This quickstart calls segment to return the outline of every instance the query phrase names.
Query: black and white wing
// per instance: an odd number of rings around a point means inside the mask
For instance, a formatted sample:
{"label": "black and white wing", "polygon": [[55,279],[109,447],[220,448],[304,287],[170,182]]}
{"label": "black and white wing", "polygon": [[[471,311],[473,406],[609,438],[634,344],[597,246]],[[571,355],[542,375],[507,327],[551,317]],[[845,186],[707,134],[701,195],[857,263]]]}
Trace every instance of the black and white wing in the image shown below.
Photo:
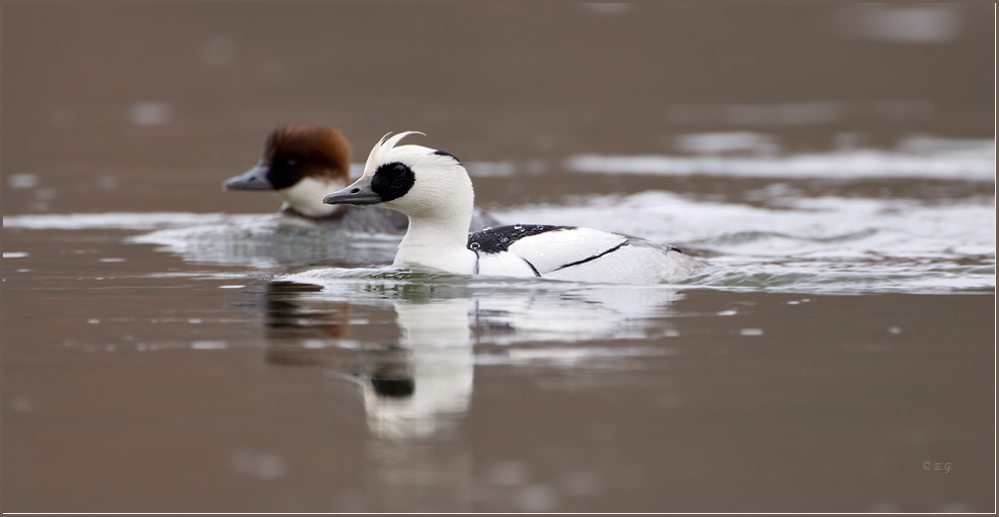
{"label": "black and white wing", "polygon": [[513,225],[476,232],[469,236],[468,245],[478,255],[478,272],[482,274],[520,276],[532,274],[546,278],[594,282],[633,282],[638,283],[671,281],[688,276],[698,267],[698,261],[681,253],[676,248],[620,234],[587,228],[532,225]]}

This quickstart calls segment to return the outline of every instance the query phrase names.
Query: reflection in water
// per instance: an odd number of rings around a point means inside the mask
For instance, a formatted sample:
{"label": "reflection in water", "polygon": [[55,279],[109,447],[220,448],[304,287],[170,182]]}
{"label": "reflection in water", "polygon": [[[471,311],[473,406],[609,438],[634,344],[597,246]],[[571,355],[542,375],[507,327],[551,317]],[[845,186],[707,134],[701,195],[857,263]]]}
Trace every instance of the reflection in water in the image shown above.
{"label": "reflection in water", "polygon": [[398,343],[399,361],[378,361],[370,371],[369,382],[365,383],[365,405],[370,428],[378,437],[393,438],[429,437],[448,425],[452,418],[464,414],[469,407],[473,384],[473,359],[468,318],[471,302],[467,298],[416,304],[396,303],[395,308],[402,335]]}
{"label": "reflection in water", "polygon": [[468,320],[470,301],[465,298],[432,302],[394,303],[401,334],[397,345],[391,345],[377,354],[365,354],[370,361],[363,370],[364,403],[369,429],[377,439],[367,443],[369,485],[375,490],[379,508],[394,511],[469,511],[473,462],[459,430],[460,421],[469,408],[472,393],[474,367]]}
{"label": "reflection in water", "polygon": [[[401,336],[390,340],[351,340],[351,302],[309,297],[323,290],[320,286],[273,281],[268,286],[266,304],[267,361],[272,364],[332,366],[337,371],[348,374],[361,385],[370,430],[375,436],[392,439],[426,438],[453,426],[454,419],[467,411],[472,392],[473,360],[469,314],[473,302],[467,298],[429,302],[395,302],[394,309]],[[367,320],[354,320],[359,327],[367,326]]]}
{"label": "reflection in water", "polygon": [[298,299],[301,294],[320,291],[321,287],[317,286],[279,282],[268,283],[265,300],[266,314],[266,337],[270,346],[265,350],[268,363],[289,365],[304,364],[327,364],[328,358],[311,351],[325,349],[327,340],[341,340],[348,339],[350,335],[349,317],[350,304],[343,302],[320,305],[299,303]]}
{"label": "reflection in water", "polygon": [[[664,319],[668,314],[668,306],[680,298],[675,290],[656,287],[647,289],[636,286],[619,287],[597,286],[589,288],[556,292],[541,292],[526,296],[491,297],[485,296],[476,299],[475,318],[478,344],[512,345],[517,343],[558,341],[573,343],[601,339],[645,339],[649,337],[667,335],[672,332],[672,327]],[[517,356],[508,352],[508,356]]]}
{"label": "reflection in water", "polygon": [[[310,364],[328,366],[360,383],[371,432],[378,437],[396,439],[427,438],[449,428],[468,408],[472,393],[474,364],[564,363],[627,356],[660,354],[662,350],[638,347],[586,347],[579,344],[594,340],[635,340],[674,335],[668,307],[681,296],[674,290],[662,287],[582,284],[498,279],[469,284],[466,278],[431,276],[416,273],[382,276],[322,277],[342,270],[322,270],[286,277],[324,284],[318,285],[279,281],[268,284],[266,297],[267,361],[273,364]],[[370,317],[394,316],[398,334],[388,325],[371,322]],[[556,348],[545,343],[566,343]],[[473,346],[481,347],[477,356]]]}
{"label": "reflection in water", "polygon": [[[586,359],[587,347],[578,344],[593,339],[638,339],[671,333],[667,320],[668,306],[679,297],[673,290],[555,283],[539,288],[538,284],[480,285],[450,283],[415,276],[405,283],[369,278],[320,281],[324,286],[287,282],[270,282],[264,305],[266,312],[267,362],[279,365],[318,365],[331,368],[360,385],[371,439],[366,446],[368,492],[344,495],[350,509],[385,511],[470,511],[477,494],[473,460],[460,426],[471,405],[475,365],[547,361],[558,363]],[[370,323],[393,312],[399,333],[385,334],[388,325]],[[618,349],[601,348],[598,358],[613,360],[613,352],[634,356],[635,347]],[[544,342],[567,341],[575,343],[574,347],[545,348]],[[476,359],[474,344],[489,349]]]}
{"label": "reflection in water", "polygon": [[[321,290],[320,286],[275,282],[268,286],[266,303],[267,359],[272,364],[324,364],[346,372],[361,384],[368,426],[374,438],[365,447],[370,470],[366,476],[371,492],[352,504],[362,509],[369,504],[395,511],[456,511],[469,509],[472,473],[471,455],[462,444],[457,428],[471,401],[474,368],[469,323],[471,300],[464,298],[450,300],[413,302],[401,301],[393,303],[401,336],[394,342],[350,341],[351,302],[318,299],[308,296]],[[341,345],[326,349],[325,342]]]}

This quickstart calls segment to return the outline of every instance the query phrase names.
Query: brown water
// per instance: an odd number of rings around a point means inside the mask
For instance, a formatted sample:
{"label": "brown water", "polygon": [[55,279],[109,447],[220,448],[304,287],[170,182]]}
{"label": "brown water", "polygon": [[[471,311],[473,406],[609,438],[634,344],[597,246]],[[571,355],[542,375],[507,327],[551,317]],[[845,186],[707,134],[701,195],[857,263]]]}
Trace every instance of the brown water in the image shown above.
{"label": "brown water", "polygon": [[[994,239],[957,231],[994,219],[994,182],[949,176],[887,178],[625,175],[575,172],[565,159],[580,155],[697,155],[683,135],[742,132],[768,136],[781,146],[775,157],[861,148],[896,150],[920,134],[951,140],[992,138],[992,37],[988,6],[931,7],[625,7],[175,6],[91,7],[7,5],[4,9],[4,136],[3,451],[4,511],[975,511],[994,512]],[[664,236],[721,265],[711,274],[674,286],[615,286],[453,277],[370,269],[391,260],[394,239],[309,234],[306,230],[249,231],[272,218],[177,221],[185,213],[269,213],[277,208],[272,198],[219,192],[221,181],[254,165],[266,132],[289,121],[337,125],[353,140],[357,162],[386,130],[420,129],[472,167],[478,202],[500,215],[580,220],[590,217],[646,233],[641,220],[667,198],[698,217],[673,219]],[[175,228],[183,247],[133,240],[159,228]],[[855,229],[846,215],[870,205],[881,219]],[[781,215],[811,223],[824,230],[809,234]],[[929,256],[913,255],[912,242],[937,246]],[[122,212],[161,213],[145,223]],[[830,199],[839,209],[823,216],[821,201]],[[745,252],[745,241],[767,258]]]}

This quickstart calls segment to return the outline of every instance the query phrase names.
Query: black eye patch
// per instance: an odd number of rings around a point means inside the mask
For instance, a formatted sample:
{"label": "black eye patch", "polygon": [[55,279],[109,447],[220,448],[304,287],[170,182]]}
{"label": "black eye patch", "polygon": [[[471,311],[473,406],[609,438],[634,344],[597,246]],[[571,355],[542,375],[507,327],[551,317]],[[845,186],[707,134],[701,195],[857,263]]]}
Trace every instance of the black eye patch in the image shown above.
{"label": "black eye patch", "polygon": [[292,158],[282,157],[275,157],[270,164],[267,176],[268,181],[273,185],[275,190],[281,190],[295,185],[302,177],[302,170],[298,166],[298,162]]}
{"label": "black eye patch", "polygon": [[382,165],[378,168],[373,176],[371,184],[371,189],[380,196],[383,202],[390,201],[402,197],[411,189],[415,182],[415,175],[411,169],[403,163],[397,162]]}

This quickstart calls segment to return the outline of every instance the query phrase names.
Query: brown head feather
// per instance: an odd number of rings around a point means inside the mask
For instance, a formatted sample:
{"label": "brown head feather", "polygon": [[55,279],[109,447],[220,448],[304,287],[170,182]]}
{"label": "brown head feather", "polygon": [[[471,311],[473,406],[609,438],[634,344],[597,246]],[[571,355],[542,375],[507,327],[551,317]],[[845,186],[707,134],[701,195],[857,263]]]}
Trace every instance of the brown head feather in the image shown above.
{"label": "brown head feather", "polygon": [[289,160],[294,162],[302,177],[326,177],[340,180],[345,183],[349,183],[350,147],[345,137],[336,129],[321,126],[301,125],[289,125],[277,129],[268,137],[263,154],[263,162],[272,167],[286,166]]}

